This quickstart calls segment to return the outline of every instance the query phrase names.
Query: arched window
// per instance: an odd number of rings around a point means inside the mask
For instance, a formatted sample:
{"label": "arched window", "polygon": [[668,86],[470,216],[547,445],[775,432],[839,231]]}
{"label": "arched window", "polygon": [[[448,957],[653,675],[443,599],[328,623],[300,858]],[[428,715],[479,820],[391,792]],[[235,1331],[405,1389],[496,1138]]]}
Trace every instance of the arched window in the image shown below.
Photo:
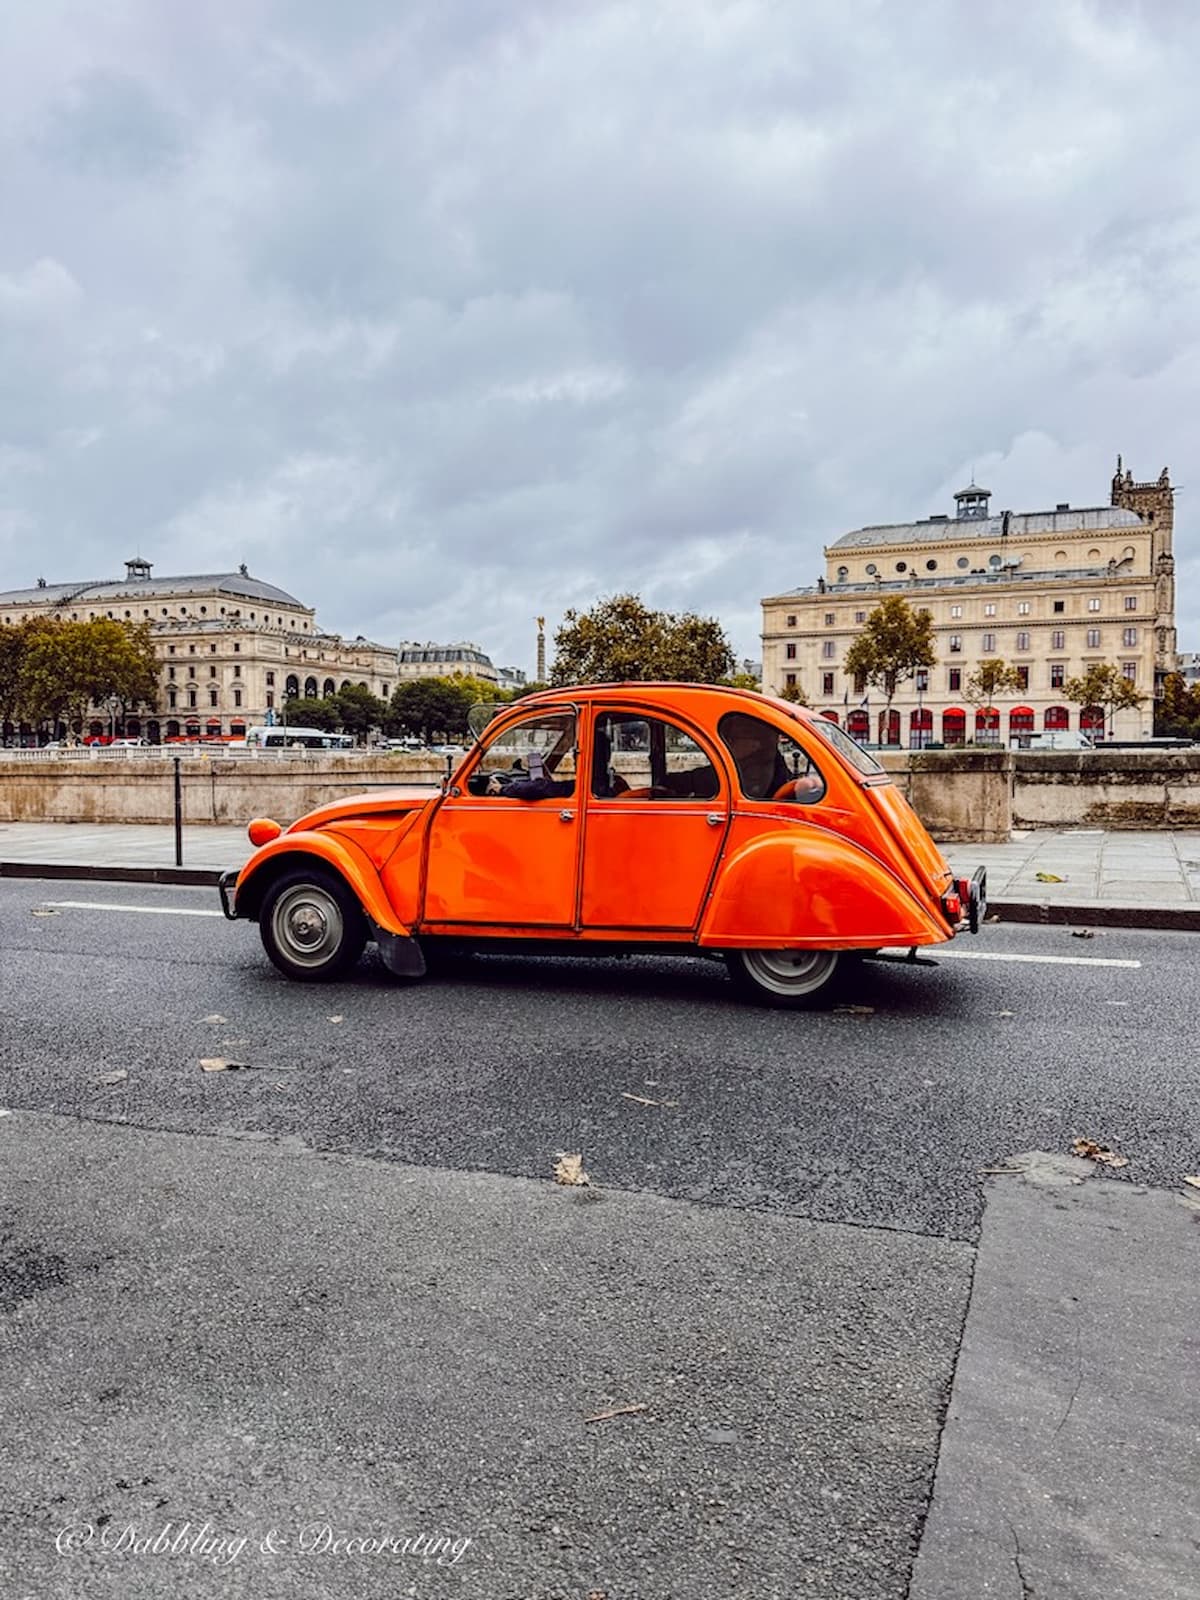
{"label": "arched window", "polygon": [[1104,712],[1102,707],[1091,705],[1083,708],[1080,714],[1080,732],[1103,735],[1104,729]]}
{"label": "arched window", "polygon": [[318,687],[316,678],[313,675],[306,678],[304,685],[304,694],[305,698],[314,699],[318,697]]}
{"label": "arched window", "polygon": [[289,675],[286,680],[285,687],[285,693],[290,696],[294,697],[298,697],[300,691],[299,680],[296,675]]}
{"label": "arched window", "polygon": [[977,743],[984,744],[998,743],[1000,714],[997,708],[990,706],[977,709],[975,720],[975,738]]}
{"label": "arched window", "polygon": [[846,721],[846,731],[854,738],[861,741],[868,741],[870,731],[869,712],[859,709],[849,712]]}
{"label": "arched window", "polygon": [[884,745],[899,746],[900,740],[901,719],[899,711],[894,709],[880,713],[879,722],[880,735],[879,742]]}
{"label": "arched window", "polygon": [[322,690],[323,696],[327,698],[333,696],[336,692],[336,686],[333,679],[327,678],[324,682]]}
{"label": "arched window", "polygon": [[1069,709],[1065,706],[1054,706],[1047,709],[1044,715],[1044,730],[1049,731],[1069,730],[1070,718]]}
{"label": "arched window", "polygon": [[933,723],[933,713],[927,708],[921,708],[910,713],[909,747],[921,749],[931,742]]}
{"label": "arched window", "polygon": [[1010,736],[1025,734],[1031,734],[1034,730],[1035,714],[1032,708],[1025,706],[1018,706],[1009,712],[1009,730]]}
{"label": "arched window", "polygon": [[947,747],[964,745],[966,740],[966,712],[960,708],[949,708],[943,714],[943,742]]}

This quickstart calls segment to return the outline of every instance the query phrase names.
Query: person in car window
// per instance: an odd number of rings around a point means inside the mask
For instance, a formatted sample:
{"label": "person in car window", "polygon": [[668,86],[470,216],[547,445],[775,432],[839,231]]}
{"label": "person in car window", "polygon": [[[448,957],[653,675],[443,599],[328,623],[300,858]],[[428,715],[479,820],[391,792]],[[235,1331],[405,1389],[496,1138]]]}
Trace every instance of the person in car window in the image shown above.
{"label": "person in car window", "polygon": [[[719,730],[734,760],[743,794],[748,798],[762,800],[779,799],[808,804],[822,797],[825,790],[824,782],[807,757],[794,742],[757,717],[740,713],[731,713],[722,719]],[[781,748],[781,741],[786,743],[795,756],[798,770],[792,770]]]}
{"label": "person in car window", "polygon": [[485,791],[488,795],[532,801],[548,798],[565,797],[574,794],[574,779],[554,779],[544,775],[540,777],[517,777],[506,774],[497,773],[490,777]]}

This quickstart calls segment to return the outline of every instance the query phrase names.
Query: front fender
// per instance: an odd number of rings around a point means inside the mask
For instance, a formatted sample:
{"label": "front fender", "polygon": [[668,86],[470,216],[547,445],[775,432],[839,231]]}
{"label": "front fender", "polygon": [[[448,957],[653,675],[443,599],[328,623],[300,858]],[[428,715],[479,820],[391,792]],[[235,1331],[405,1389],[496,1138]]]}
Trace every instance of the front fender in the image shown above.
{"label": "front fender", "polygon": [[384,891],[378,872],[364,851],[344,836],[324,831],[286,832],[258,849],[243,867],[237,879],[234,900],[234,912],[237,917],[256,917],[267,889],[279,874],[292,866],[318,861],[337,872],[358,898],[366,914],[376,928],[402,938],[408,938],[411,932],[396,916]]}
{"label": "front fender", "polygon": [[846,949],[939,943],[952,937],[951,929],[867,851],[838,836],[815,827],[793,828],[762,834],[737,849],[724,863],[700,929],[699,945],[723,948],[763,948],[776,947]]}

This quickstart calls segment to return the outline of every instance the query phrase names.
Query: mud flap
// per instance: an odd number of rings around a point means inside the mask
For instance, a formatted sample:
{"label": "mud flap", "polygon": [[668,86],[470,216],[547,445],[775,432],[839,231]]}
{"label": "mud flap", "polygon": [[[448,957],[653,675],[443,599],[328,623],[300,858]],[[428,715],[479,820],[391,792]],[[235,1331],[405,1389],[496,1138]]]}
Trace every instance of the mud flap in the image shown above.
{"label": "mud flap", "polygon": [[387,969],[397,976],[407,978],[420,978],[426,975],[426,962],[419,943],[413,937],[395,934],[383,929],[371,920],[370,925],[373,938],[377,944],[381,960]]}

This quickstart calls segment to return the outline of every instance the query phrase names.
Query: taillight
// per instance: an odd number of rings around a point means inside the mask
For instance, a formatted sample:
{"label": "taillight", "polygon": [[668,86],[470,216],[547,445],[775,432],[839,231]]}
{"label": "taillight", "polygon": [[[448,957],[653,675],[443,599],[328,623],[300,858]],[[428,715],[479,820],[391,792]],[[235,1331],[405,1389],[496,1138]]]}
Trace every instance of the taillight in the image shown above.
{"label": "taillight", "polygon": [[963,904],[969,903],[970,897],[970,881],[967,877],[956,879],[956,885],[960,899]]}
{"label": "taillight", "polygon": [[962,900],[958,893],[948,892],[942,898],[943,909],[948,919],[953,923],[958,923],[962,917]]}

